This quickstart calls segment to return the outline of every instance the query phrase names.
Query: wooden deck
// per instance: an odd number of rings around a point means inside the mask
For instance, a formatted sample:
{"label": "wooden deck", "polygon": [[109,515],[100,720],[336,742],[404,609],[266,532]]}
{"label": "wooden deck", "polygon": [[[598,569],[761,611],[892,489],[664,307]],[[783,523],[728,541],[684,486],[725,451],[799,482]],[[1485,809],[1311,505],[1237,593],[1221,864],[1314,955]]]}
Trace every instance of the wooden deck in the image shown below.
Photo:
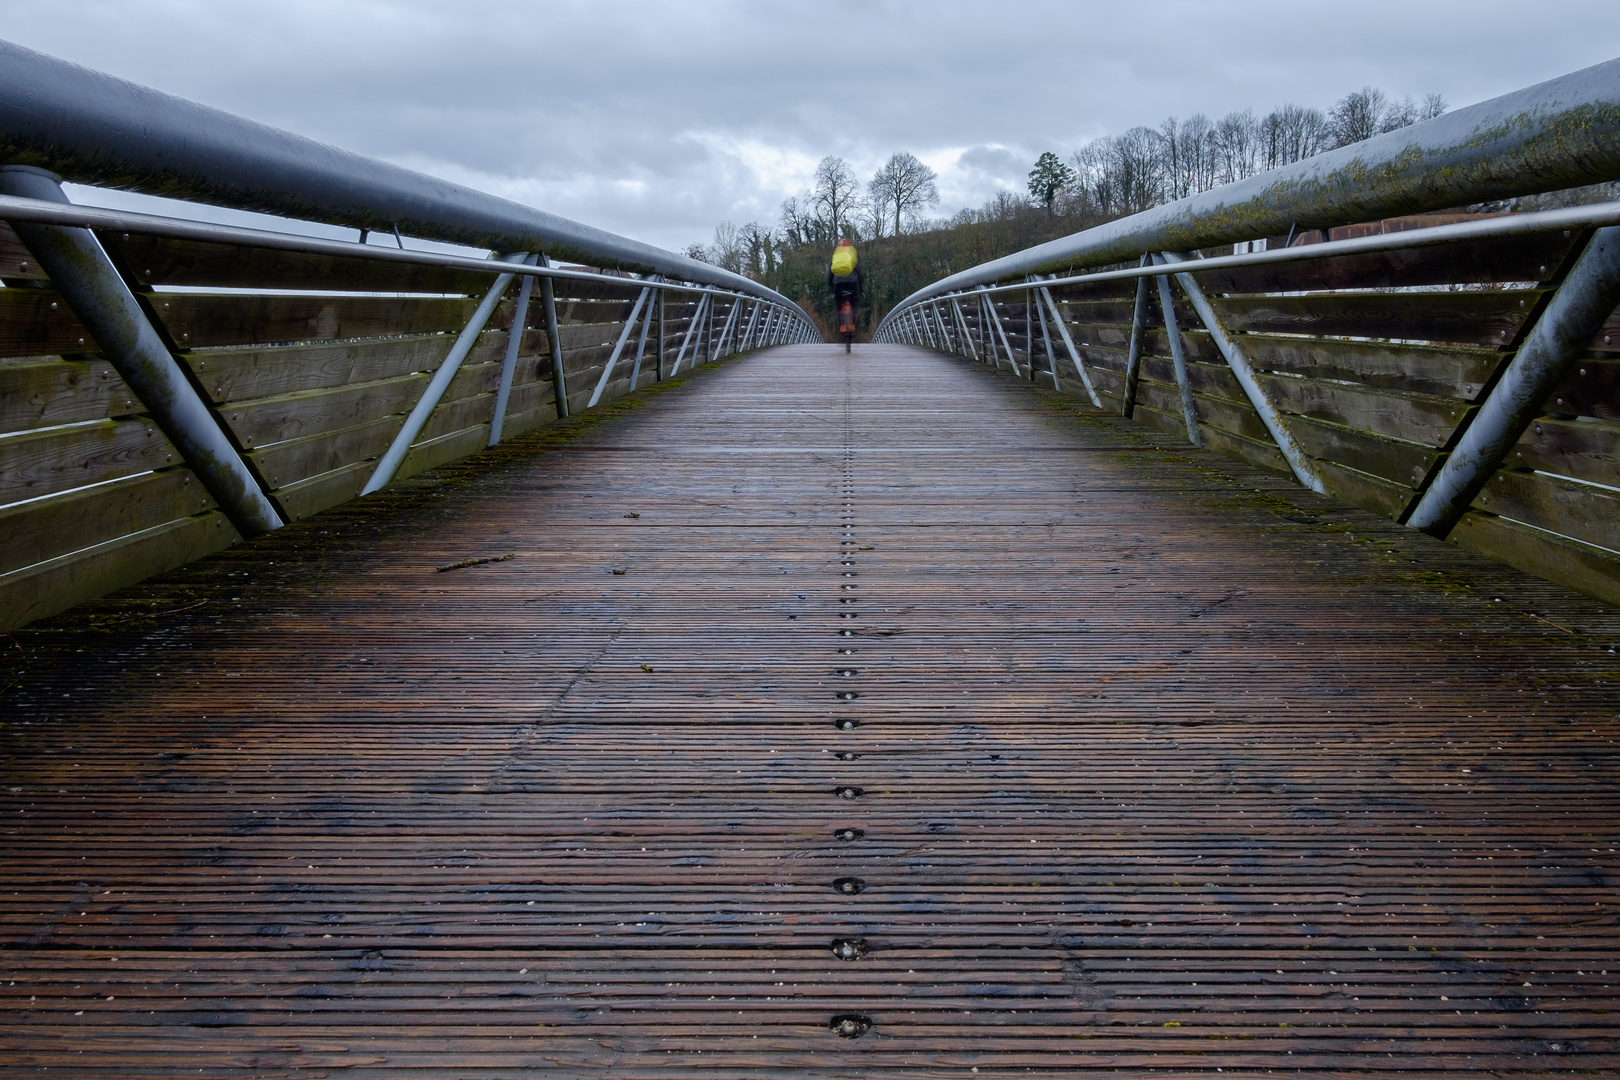
{"label": "wooden deck", "polygon": [[946,357],[902,347],[787,347],[709,371],[601,424],[583,423],[400,486],[2,640],[17,670],[1,702],[0,1061],[8,1075],[242,1076],[981,1077],[1111,1070],[1115,1076],[1610,1071],[1620,1068],[1620,785],[1616,611],[1153,432]]}

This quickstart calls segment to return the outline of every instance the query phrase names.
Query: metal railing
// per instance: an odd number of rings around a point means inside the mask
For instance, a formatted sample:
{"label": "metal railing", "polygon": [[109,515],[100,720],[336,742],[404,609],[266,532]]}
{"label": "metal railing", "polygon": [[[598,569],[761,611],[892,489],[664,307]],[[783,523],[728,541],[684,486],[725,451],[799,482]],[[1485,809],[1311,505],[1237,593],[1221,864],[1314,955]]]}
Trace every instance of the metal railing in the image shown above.
{"label": "metal railing", "polygon": [[[796,303],[745,277],[594,228],[335,148],[0,42],[0,414],[0,628],[13,626],[472,452],[719,357],[783,343],[820,340],[813,321]],[[71,204],[62,189],[64,179],[358,229],[358,243]],[[490,259],[404,248],[408,237],[489,249]],[[369,231],[393,236],[396,248],[366,242]]]}
{"label": "metal railing", "polygon": [[1472,204],[1620,180],[1620,63],[1619,59],[960,272],[906,297],[882,322],[874,338],[939,349],[1063,385],[1067,377],[1092,405],[1140,418],[1205,445],[1293,475],[1302,484],[1615,601],[1620,599],[1620,215],[1620,202],[1508,215],[1424,215]]}

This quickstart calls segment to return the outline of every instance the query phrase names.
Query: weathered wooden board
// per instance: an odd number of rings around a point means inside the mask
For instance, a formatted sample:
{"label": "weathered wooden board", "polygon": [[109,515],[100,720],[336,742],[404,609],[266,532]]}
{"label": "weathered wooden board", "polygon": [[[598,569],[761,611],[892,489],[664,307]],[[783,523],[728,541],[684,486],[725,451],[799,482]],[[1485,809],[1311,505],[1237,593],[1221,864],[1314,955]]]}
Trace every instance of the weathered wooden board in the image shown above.
{"label": "weathered wooden board", "polygon": [[1620,425],[1600,420],[1571,420],[1543,417],[1534,421],[1504,463],[1510,467],[1538,470],[1620,488]]}
{"label": "weathered wooden board", "polygon": [[247,454],[267,483],[276,489],[382,454],[402,427],[404,416],[394,414],[349,428],[326,432],[306,438],[285,441]]}
{"label": "weathered wooden board", "polygon": [[[183,356],[212,400],[219,403],[252,400],[300,391],[336,387],[437,370],[449,353],[454,337],[434,334],[315,345],[202,350],[188,352]],[[485,331],[467,357],[466,363],[487,363],[502,360],[509,338],[504,331]],[[542,331],[529,331],[521,348],[524,355],[544,355],[549,349]]]}
{"label": "weathered wooden board", "polygon": [[1443,447],[1473,408],[1458,401],[1314,379],[1284,377],[1261,373],[1256,378],[1268,399],[1281,410],[1405,441]]}
{"label": "weathered wooden board", "polygon": [[0,357],[78,354],[97,351],[97,347],[87,332],[54,291],[46,288],[0,288]]}
{"label": "weathered wooden board", "polygon": [[0,280],[12,283],[30,283],[49,280],[7,222],[0,222]]}
{"label": "weathered wooden board", "polygon": [[1490,513],[1613,551],[1620,551],[1620,492],[1537,473],[1511,469],[1498,469],[1471,505]]}
{"label": "weathered wooden board", "polygon": [[124,416],[144,411],[112,366],[101,360],[63,360],[54,356],[0,361],[0,434],[42,427]]}
{"label": "weathered wooden board", "polygon": [[1332,423],[1301,416],[1290,416],[1287,420],[1290,432],[1305,452],[1317,458],[1337,463],[1415,489],[1429,476],[1441,453],[1429,446],[1386,437]]}
{"label": "weathered wooden board", "polygon": [[1323,339],[1248,333],[1240,341],[1251,362],[1263,369],[1324,379],[1344,380],[1408,392],[1474,402],[1508,356],[1495,350],[1397,344],[1386,342]]}
{"label": "weathered wooden board", "polygon": [[488,446],[489,426],[487,422],[468,428],[463,428],[434,434],[426,440],[415,443],[407,453],[397,473],[398,478],[403,479],[477,452]]}
{"label": "weathered wooden board", "polygon": [[[29,652],[3,728],[0,1068],[72,1075],[610,1076],[627,1080],[785,1077],[1547,1073],[1618,1068],[1616,954],[1616,677],[1600,646],[1620,632],[1613,610],[1217,456],[989,371],[906,348],[788,349],[720,370],[572,439],[495,451],[498,469],[378,496],[16,638]],[[829,1028],[846,1012],[872,1022],[856,1040]],[[437,567],[510,553],[513,559],[440,573]]]}
{"label": "weathered wooden board", "polygon": [[1398,519],[1413,503],[1416,493],[1412,488],[1347,466],[1336,461],[1318,459],[1311,463],[1321,478],[1328,494],[1346,503],[1393,520]]}
{"label": "weathered wooden board", "polygon": [[1593,357],[1585,357],[1576,361],[1559,385],[1548,396],[1545,405],[1547,411],[1563,415],[1597,417],[1612,421],[1620,421],[1620,361]]}
{"label": "weathered wooden board", "polygon": [[381,381],[361,383],[346,387],[301,392],[228,405],[220,413],[243,448],[253,449],[351,427],[394,414],[409,412],[421,396],[431,377],[426,372]]}
{"label": "weathered wooden board", "polygon": [[434,332],[458,334],[470,318],[479,301],[470,298],[341,296],[178,293],[154,293],[147,298],[154,316],[160,320],[174,342],[183,349],[216,346],[309,342],[388,335],[413,335]]}
{"label": "weathered wooden board", "polygon": [[356,246],[357,254],[351,258],[101,231],[97,234],[103,245],[141,285],[260,289],[295,289],[316,292],[382,292],[473,295],[481,297],[493,285],[495,274],[387,261],[363,256],[364,248]]}
{"label": "weathered wooden board", "polygon": [[1464,515],[1447,539],[1469,550],[1597,597],[1610,603],[1620,605],[1620,556],[1574,540],[1566,539],[1479,510],[1471,510]]}
{"label": "weathered wooden board", "polygon": [[105,420],[0,437],[0,505],[99,483],[180,463],[177,452],[149,420]]}
{"label": "weathered wooden board", "polygon": [[1543,295],[1539,290],[1503,290],[1496,291],[1436,292],[1379,292],[1210,298],[1217,314],[1229,330],[1376,338],[1508,346]]}
{"label": "weathered wooden board", "polygon": [[1573,237],[1557,232],[1292,262],[1198,273],[1197,277],[1206,292],[1233,294],[1408,287],[1463,284],[1544,282],[1557,273],[1575,241]]}
{"label": "weathered wooden board", "polygon": [[241,540],[238,534],[221,512],[212,511],[178,520],[21,570],[0,578],[0,627],[14,627],[60,612],[121,587],[189,563]]}
{"label": "weathered wooden board", "polygon": [[215,503],[187,468],[169,468],[100,486],[0,509],[0,578],[22,568],[214,508]]}

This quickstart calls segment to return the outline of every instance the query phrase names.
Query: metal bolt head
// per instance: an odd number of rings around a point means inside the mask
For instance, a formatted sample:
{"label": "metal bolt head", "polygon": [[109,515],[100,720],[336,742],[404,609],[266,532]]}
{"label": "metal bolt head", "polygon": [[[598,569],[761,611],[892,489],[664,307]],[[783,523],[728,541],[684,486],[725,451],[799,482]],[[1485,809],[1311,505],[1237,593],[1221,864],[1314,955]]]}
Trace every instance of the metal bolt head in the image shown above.
{"label": "metal bolt head", "polygon": [[831,950],[836,957],[845,961],[852,961],[862,958],[868,951],[867,942],[862,938],[840,938],[834,940],[831,945]]}
{"label": "metal bolt head", "polygon": [[834,889],[844,895],[857,895],[866,888],[866,881],[853,877],[843,877],[835,880],[833,884]]}
{"label": "metal bolt head", "polygon": [[842,828],[834,831],[834,837],[841,842],[849,843],[861,839],[864,835],[864,831],[857,828]]}
{"label": "metal bolt head", "polygon": [[854,718],[842,718],[835,721],[835,727],[839,730],[847,731],[852,730],[858,727],[860,722]]}

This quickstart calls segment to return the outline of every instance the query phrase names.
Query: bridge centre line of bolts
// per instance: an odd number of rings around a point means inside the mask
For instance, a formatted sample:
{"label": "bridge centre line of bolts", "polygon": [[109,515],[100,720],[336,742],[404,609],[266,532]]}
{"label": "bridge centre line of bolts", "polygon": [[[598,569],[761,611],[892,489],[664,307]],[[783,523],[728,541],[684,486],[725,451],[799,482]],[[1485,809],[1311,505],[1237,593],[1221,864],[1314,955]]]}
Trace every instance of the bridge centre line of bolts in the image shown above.
{"label": "bridge centre line of bolts", "polygon": [[[853,656],[858,651],[848,639],[855,637],[854,630],[846,624],[856,618],[856,576],[853,489],[853,462],[851,402],[846,367],[845,444],[841,483],[842,506],[840,521],[839,563],[840,567],[838,617],[845,624],[836,631],[839,642],[836,653],[840,658]],[[829,1021],[829,1030],[841,1038],[854,1039],[866,1034],[872,1026],[872,1018],[859,1014],[835,1014]],[[867,940],[859,935],[833,938],[829,949],[838,959],[848,962],[860,960],[870,951]],[[843,896],[857,895],[867,887],[867,882],[859,877],[842,876],[833,880],[832,887]],[[833,837],[841,843],[853,843],[865,837],[865,830],[844,825],[833,830]],[[833,796],[841,800],[854,800],[864,795],[864,788],[849,784],[840,784],[832,789]],[[852,731],[861,724],[855,716],[836,715],[835,726],[840,731]],[[858,690],[835,690],[835,699],[843,706],[860,698]],[[859,673],[855,667],[839,666],[832,671],[833,678],[855,678]],[[855,751],[838,750],[834,757],[840,761],[855,761],[860,755]]]}

